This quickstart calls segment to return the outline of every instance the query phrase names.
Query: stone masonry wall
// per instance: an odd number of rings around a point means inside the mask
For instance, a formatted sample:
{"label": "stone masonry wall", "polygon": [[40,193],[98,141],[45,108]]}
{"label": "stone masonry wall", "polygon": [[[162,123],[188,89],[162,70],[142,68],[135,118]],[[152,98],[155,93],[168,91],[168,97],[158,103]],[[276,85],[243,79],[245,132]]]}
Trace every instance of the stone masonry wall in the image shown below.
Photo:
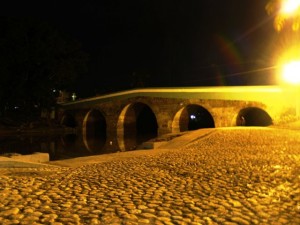
{"label": "stone masonry wall", "polygon": [[[84,118],[90,110],[98,110],[105,117],[107,128],[107,140],[105,146],[109,149],[114,149],[119,147],[118,138],[118,123],[120,115],[126,106],[131,104],[142,103],[150,107],[156,118],[158,126],[158,135],[166,134],[172,132],[172,126],[175,115],[183,108],[189,105],[198,105],[206,109],[211,115],[214,121],[215,127],[222,127],[235,126],[236,117],[241,109],[249,107],[257,107],[267,111],[267,107],[263,104],[258,102],[254,102],[230,100],[212,100],[190,99],[167,98],[151,97],[135,97],[133,98],[101,102],[94,104],[88,103],[84,103],[66,107],[61,109],[65,113],[73,115],[78,125],[78,130],[82,132]],[[59,114],[63,116],[63,113]]]}

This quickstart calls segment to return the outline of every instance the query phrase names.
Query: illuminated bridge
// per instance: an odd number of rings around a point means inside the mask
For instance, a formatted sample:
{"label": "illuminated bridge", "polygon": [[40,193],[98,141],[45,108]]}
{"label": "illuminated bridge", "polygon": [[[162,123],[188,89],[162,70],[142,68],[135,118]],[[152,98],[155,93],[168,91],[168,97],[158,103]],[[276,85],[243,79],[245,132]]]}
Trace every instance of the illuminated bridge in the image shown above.
{"label": "illuminated bridge", "polygon": [[82,133],[85,141],[91,138],[97,138],[102,140],[102,145],[107,149],[115,149],[123,151],[134,149],[143,142],[161,135],[175,133],[203,128],[239,126],[264,126],[275,125],[295,120],[299,115],[299,101],[294,90],[290,88],[285,88],[277,86],[233,86],[231,87],[207,87],[177,88],[149,88],[129,90],[65,103],[61,104],[58,113],[58,119],[66,126],[75,128]]}

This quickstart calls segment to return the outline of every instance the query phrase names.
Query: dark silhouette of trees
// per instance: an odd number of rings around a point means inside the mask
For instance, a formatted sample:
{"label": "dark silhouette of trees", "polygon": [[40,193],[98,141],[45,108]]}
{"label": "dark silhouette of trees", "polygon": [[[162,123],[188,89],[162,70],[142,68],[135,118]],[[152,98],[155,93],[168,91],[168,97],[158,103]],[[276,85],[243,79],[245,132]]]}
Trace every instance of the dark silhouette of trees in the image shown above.
{"label": "dark silhouette of trees", "polygon": [[149,81],[150,79],[150,75],[148,73],[140,72],[133,72],[131,76],[131,87],[134,88],[142,88],[148,86]]}
{"label": "dark silhouette of trees", "polygon": [[55,105],[56,95],[59,90],[68,90],[79,74],[84,73],[86,69],[87,55],[80,50],[80,44],[74,40],[60,33],[48,24],[28,17],[24,18],[19,18],[1,17],[0,22],[0,112],[2,116],[15,110],[18,110],[25,114],[31,114],[35,111],[38,112],[42,109],[49,108]]}

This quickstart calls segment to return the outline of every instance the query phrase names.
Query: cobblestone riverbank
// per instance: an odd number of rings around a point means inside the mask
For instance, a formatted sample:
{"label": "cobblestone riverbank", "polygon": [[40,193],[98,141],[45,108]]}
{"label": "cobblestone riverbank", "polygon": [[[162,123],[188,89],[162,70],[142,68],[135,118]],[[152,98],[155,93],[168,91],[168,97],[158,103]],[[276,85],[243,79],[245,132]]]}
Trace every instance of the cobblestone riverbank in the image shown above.
{"label": "cobblestone riverbank", "polygon": [[120,159],[117,157],[112,160],[87,164],[77,167],[44,166],[33,168],[0,168],[0,224],[49,224],[53,225],[72,224],[154,224],[158,225],[181,224],[223,224],[227,225],[242,224],[300,224],[300,135],[299,131],[265,128],[238,128],[234,129],[217,129],[204,137],[198,139],[180,149],[158,150],[149,150],[149,154],[136,156],[131,152],[126,153],[134,156]]}

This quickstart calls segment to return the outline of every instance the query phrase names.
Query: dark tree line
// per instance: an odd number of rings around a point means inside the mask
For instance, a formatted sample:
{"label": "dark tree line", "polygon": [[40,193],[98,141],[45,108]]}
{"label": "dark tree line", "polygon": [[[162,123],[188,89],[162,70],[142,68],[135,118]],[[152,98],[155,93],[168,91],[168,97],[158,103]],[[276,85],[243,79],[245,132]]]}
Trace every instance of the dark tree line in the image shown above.
{"label": "dark tree line", "polygon": [[81,47],[79,43],[56,30],[46,23],[29,17],[23,18],[16,18],[0,17],[0,108],[1,116],[8,114],[17,109],[25,115],[34,112],[38,112],[42,109],[54,107],[55,103],[57,90],[69,90],[78,75],[85,72],[86,69],[87,55],[81,51]]}

